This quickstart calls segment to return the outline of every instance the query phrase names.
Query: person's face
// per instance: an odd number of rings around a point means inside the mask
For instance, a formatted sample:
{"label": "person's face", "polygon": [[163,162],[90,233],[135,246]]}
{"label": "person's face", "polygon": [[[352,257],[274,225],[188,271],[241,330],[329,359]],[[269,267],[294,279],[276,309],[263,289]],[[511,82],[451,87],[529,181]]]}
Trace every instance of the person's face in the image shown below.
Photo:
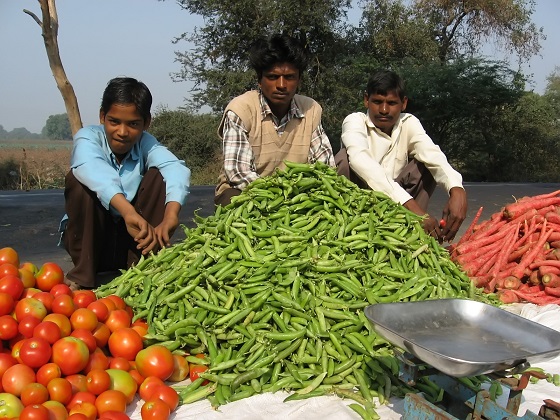
{"label": "person's face", "polygon": [[296,93],[300,80],[299,70],[292,63],[279,63],[264,71],[259,82],[259,86],[269,105],[272,111],[278,118],[282,118],[287,113],[292,99]]}
{"label": "person's face", "polygon": [[395,91],[388,91],[387,95],[375,94],[368,96],[366,92],[364,96],[364,104],[368,110],[369,116],[374,125],[385,133],[390,135],[395,124],[401,112],[402,112],[406,109],[407,101],[407,97],[404,97],[402,101]]}
{"label": "person's face", "polygon": [[119,161],[123,158],[140,139],[144,130],[148,128],[151,120],[145,121],[138,112],[135,104],[113,104],[106,114],[101,109],[100,114],[100,123],[103,124],[110,147],[112,151],[117,157]]}

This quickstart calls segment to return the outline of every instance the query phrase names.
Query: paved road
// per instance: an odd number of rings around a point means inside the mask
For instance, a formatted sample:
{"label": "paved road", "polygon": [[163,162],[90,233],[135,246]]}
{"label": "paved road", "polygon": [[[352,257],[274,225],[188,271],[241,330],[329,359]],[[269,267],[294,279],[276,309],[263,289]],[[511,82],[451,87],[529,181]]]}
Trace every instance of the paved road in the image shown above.
{"label": "paved road", "polygon": [[[52,261],[58,263],[66,271],[71,268],[72,264],[64,249],[57,247],[58,239],[58,224],[64,212],[64,198],[62,190],[38,190],[36,191],[0,191],[0,247],[9,246],[17,250],[22,261],[30,261],[40,266],[43,262]],[[468,215],[459,233],[458,239],[470,223],[480,207],[484,208],[481,221],[500,210],[504,205],[524,196],[532,196],[549,192],[560,190],[560,183],[519,184],[509,183],[466,183],[469,207]],[[180,222],[190,227],[194,226],[193,218],[194,212],[198,209],[198,214],[205,217],[213,213],[213,195],[214,187],[210,186],[192,187],[187,203],[180,214]],[[438,188],[434,194],[430,204],[429,212],[438,218],[447,198],[445,192]],[[174,241],[181,241],[185,236],[179,228],[174,237]]]}

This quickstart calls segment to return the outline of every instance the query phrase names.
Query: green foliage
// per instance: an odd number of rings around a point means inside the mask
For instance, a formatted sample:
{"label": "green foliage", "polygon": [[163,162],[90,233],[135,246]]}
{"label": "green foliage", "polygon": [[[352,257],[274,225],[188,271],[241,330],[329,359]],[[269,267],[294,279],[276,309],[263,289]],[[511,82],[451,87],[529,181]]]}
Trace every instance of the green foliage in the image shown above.
{"label": "green foliage", "polygon": [[[163,108],[156,111],[149,130],[154,136],[180,158],[184,160],[193,173],[193,184],[202,182],[198,175],[205,173],[208,165],[212,165],[219,157],[221,150],[221,141],[218,135],[217,131],[221,116],[213,114],[195,114],[186,110],[170,110]],[[208,181],[210,185],[217,182],[217,175],[214,171]]]}
{"label": "green foliage", "polygon": [[31,133],[25,127],[15,128],[11,131],[7,132],[1,124],[0,127],[0,140],[14,140],[37,139],[42,137],[35,133]]}
{"label": "green foliage", "polygon": [[50,115],[47,120],[45,125],[42,130],[42,135],[49,139],[54,140],[72,140],[72,133],[68,116],[66,113],[62,114]]}

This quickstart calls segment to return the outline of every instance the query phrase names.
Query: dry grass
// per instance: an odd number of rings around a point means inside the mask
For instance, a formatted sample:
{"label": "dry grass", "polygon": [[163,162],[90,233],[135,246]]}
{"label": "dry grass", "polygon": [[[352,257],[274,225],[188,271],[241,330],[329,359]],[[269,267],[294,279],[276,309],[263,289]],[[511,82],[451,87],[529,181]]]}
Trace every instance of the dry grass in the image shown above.
{"label": "dry grass", "polygon": [[[69,167],[72,144],[72,141],[38,140],[0,140],[0,190],[64,189],[64,179]],[[204,168],[191,168],[191,185],[216,185],[221,165],[221,157],[218,156],[210,161]]]}
{"label": "dry grass", "polygon": [[64,188],[64,178],[68,170],[72,145],[72,141],[38,140],[17,140],[9,141],[5,140],[0,142],[0,188],[23,190]]}

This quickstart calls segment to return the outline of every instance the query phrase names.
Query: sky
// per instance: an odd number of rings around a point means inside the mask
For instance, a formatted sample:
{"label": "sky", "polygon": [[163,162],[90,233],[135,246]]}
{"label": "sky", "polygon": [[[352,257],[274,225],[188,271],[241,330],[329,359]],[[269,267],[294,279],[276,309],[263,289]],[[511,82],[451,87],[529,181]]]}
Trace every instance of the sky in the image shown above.
{"label": "sky", "polygon": [[[199,16],[192,16],[173,0],[160,1],[152,0],[56,0],[59,23],[58,39],[61,59],[68,78],[75,91],[84,125],[97,124],[101,96],[108,81],[115,76],[133,76],[147,84],[153,95],[153,111],[159,106],[175,109],[183,105],[192,87],[191,82],[173,82],[170,74],[180,71],[180,64],[175,61],[175,51],[187,51],[191,46],[184,41],[174,45],[171,40],[185,32],[189,32],[203,23]],[[7,132],[23,126],[33,133],[40,133],[49,116],[66,112],[62,98],[49,67],[40,27],[23,9],[28,9],[41,19],[41,11],[37,0],[0,0],[0,123]],[[542,50],[522,69],[530,78],[530,84],[527,88],[543,94],[547,78],[560,64],[560,26],[557,21],[560,14],[560,0],[537,0],[533,20],[539,28],[543,26],[547,39],[541,42]],[[487,47],[487,55],[500,54],[491,47]],[[360,11],[352,10],[351,16],[360,16]]]}

